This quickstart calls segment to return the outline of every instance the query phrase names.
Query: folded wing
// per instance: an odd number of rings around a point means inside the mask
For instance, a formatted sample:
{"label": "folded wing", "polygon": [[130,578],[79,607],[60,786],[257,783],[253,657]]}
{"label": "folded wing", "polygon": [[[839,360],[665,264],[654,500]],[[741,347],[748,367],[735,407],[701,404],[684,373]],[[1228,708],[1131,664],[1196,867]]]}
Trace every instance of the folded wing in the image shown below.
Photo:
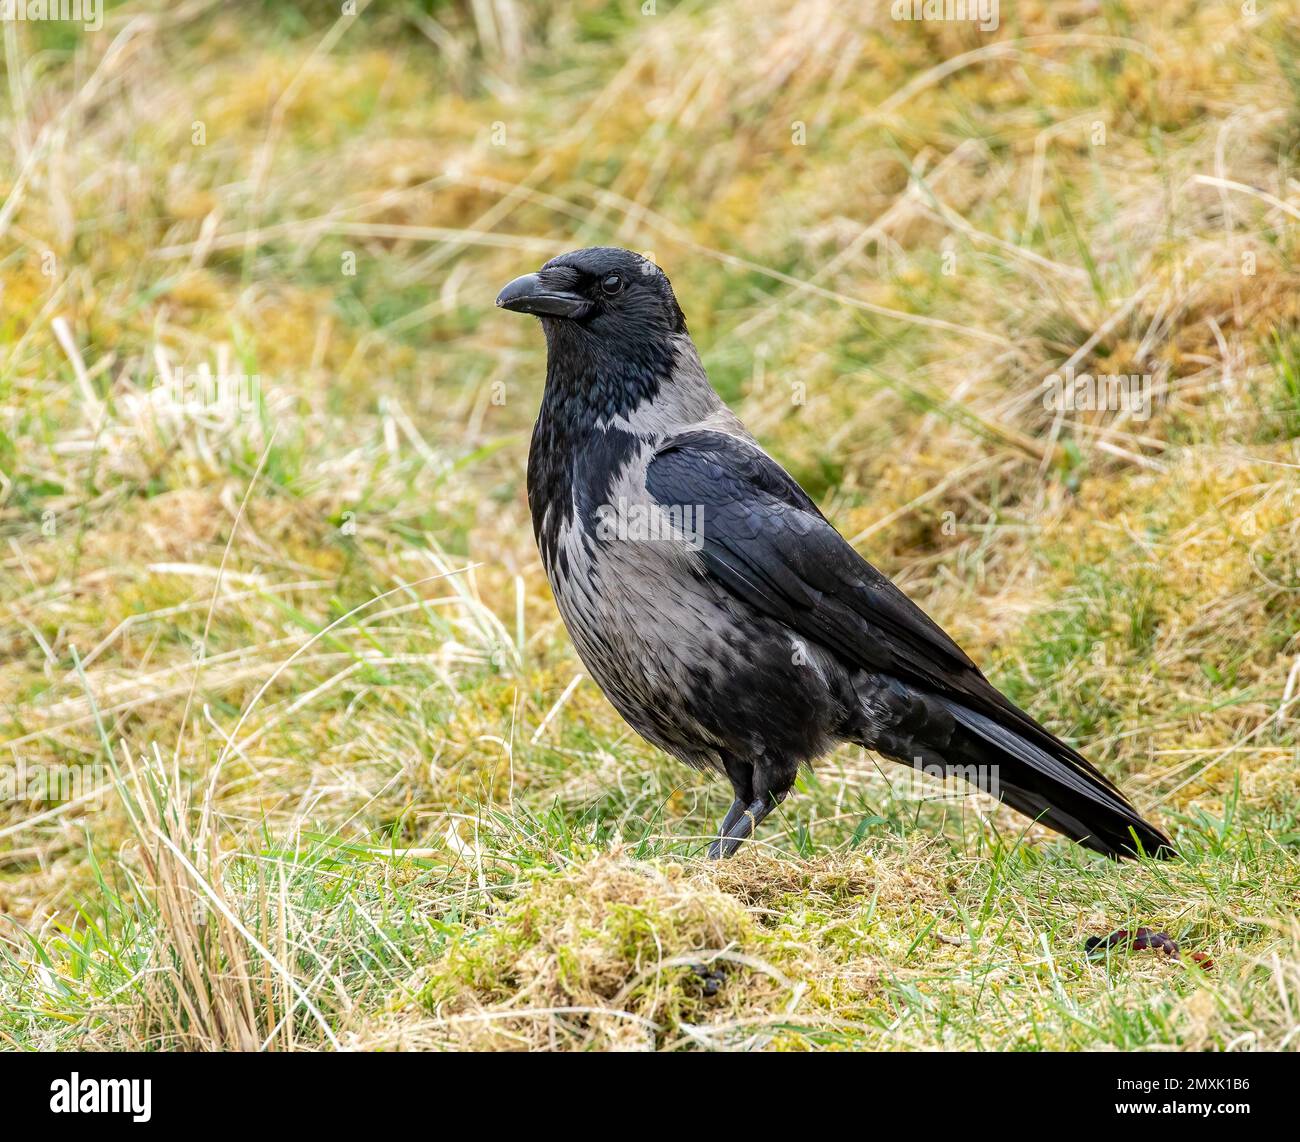
{"label": "folded wing", "polygon": [[[647,469],[647,490],[662,506],[694,507],[701,536],[704,572],[737,598],[835,653],[848,666],[895,677],[946,701],[967,730],[1018,765],[1050,787],[1063,786],[1070,802],[1092,803],[1119,819],[1105,824],[1122,828],[1124,838],[1131,823],[1148,852],[1169,844],[1163,834],[1146,824],[1115,787],[1081,756],[1003,696],[949,636],[887,578],[861,557],[834,529],[789,474],[752,442],[722,433],[700,430],[671,437],[659,450]],[[1043,797],[1024,796],[1029,813]]]}

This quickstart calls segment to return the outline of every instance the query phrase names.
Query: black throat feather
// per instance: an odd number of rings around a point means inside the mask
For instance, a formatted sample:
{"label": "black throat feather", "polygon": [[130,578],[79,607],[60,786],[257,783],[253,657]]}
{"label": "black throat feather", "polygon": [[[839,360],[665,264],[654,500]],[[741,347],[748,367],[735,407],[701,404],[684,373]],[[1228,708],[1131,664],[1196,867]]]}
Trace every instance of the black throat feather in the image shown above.
{"label": "black throat feather", "polygon": [[597,507],[608,501],[611,482],[639,445],[638,437],[613,423],[656,397],[670,377],[677,356],[669,336],[622,338],[616,332],[565,320],[543,319],[548,351],[546,386],[530,446],[527,487],[534,532],[546,567],[568,573],[558,536],[576,512],[583,523],[590,523]]}

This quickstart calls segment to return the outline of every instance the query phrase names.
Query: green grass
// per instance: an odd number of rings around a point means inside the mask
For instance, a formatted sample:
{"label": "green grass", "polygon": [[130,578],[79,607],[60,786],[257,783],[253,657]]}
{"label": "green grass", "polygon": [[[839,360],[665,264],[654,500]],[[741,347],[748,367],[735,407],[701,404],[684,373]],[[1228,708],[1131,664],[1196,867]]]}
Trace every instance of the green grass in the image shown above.
{"label": "green grass", "polygon": [[[1276,5],[1249,21],[1232,6],[1108,4],[1096,12],[1008,2],[992,38],[958,26],[898,24],[851,5],[635,4],[449,2],[371,5],[324,50],[331,14],[278,5],[111,5],[103,34],[15,25],[0,92],[0,764],[65,767],[92,781],[83,799],[0,801],[0,1043],[12,1048],[287,1049],[1294,1049],[1300,1024],[1300,743],[1297,318],[1294,21]],[[540,574],[521,482],[545,362],[538,330],[493,310],[498,286],[561,250],[601,242],[652,252],[671,276],[716,387],[850,539],[930,611],[1016,700],[1085,751],[1177,839],[1181,860],[1110,865],[983,799],[955,795],[854,749],[828,756],[734,861],[702,861],[727,791],[640,742],[582,673]],[[1078,371],[1151,374],[1152,416],[1044,408],[1041,383],[1071,361]],[[159,376],[207,369],[261,378],[255,407],[199,410],[170,399]],[[1088,937],[1137,926],[1167,930],[1187,954],[1084,954]],[[994,41],[1008,54],[934,70]],[[77,100],[99,62],[106,85]]]}

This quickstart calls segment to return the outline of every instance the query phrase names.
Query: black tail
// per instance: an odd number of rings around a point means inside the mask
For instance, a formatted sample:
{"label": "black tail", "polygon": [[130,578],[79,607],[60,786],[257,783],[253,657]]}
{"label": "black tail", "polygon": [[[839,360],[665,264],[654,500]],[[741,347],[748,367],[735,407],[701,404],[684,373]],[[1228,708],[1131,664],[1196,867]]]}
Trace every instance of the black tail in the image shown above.
{"label": "black tail", "polygon": [[1016,713],[1025,720],[1027,733],[1003,724],[945,697],[940,699],[959,725],[960,753],[994,769],[996,788],[988,789],[1018,811],[1093,850],[1115,858],[1145,855],[1167,858],[1176,855],[1171,841],[1162,831],[1145,821],[1117,788],[1080,755],[1016,709]]}

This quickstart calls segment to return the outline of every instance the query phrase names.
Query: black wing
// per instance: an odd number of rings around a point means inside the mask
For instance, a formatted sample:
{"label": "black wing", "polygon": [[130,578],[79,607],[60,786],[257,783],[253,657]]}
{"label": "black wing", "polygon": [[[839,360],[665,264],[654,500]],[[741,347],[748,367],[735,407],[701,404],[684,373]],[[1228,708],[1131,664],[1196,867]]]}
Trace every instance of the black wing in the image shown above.
{"label": "black wing", "polygon": [[[693,431],[669,439],[647,467],[648,493],[665,506],[694,506],[701,534],[704,572],[738,598],[835,653],[847,665],[894,676],[953,703],[959,718],[970,730],[1086,800],[1098,800],[1148,829],[1116,788],[1085,759],[1004,697],[939,626],[840,536],[793,479],[755,444],[719,432]],[[1157,830],[1147,834],[1167,844]]]}
{"label": "black wing", "polygon": [[837,533],[791,476],[754,444],[720,433],[699,430],[674,437],[660,449],[647,469],[647,491],[663,505],[695,506],[703,541],[702,552],[707,572],[738,597],[840,655],[848,665],[890,674],[982,704],[995,700],[1013,709],[980,673],[974,663],[948,635],[885,576],[865,560]]}

